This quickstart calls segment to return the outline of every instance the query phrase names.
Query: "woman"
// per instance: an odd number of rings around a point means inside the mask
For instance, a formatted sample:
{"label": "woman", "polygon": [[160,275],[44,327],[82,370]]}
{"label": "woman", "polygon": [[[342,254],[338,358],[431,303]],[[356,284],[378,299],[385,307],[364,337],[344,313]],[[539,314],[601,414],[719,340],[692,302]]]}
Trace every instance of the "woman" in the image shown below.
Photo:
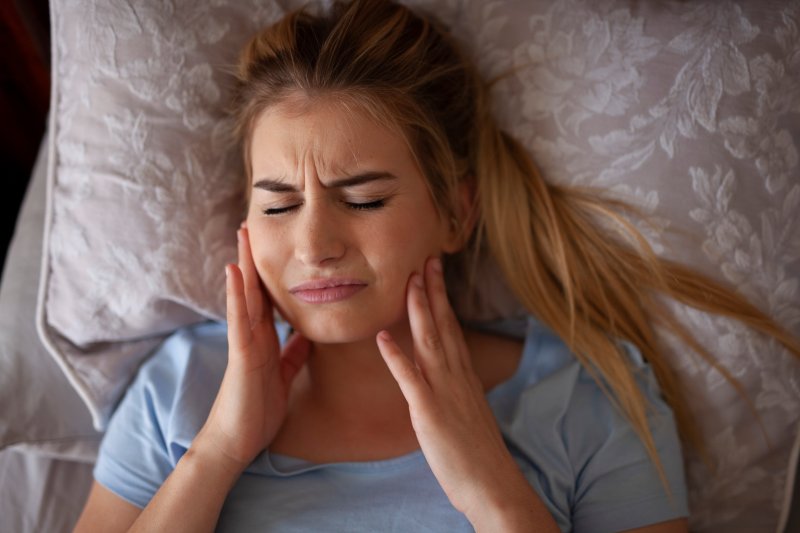
{"label": "woman", "polygon": [[[250,40],[240,59],[235,106],[247,177],[247,217],[238,233],[239,264],[227,266],[228,328],[209,323],[175,333],[143,368],[110,423],[95,470],[96,481],[76,530],[156,530],[427,531],[686,530],[687,505],[677,427],[688,442],[699,444],[676,380],[658,349],[654,325],[667,326],[717,365],[661,306],[659,292],[701,309],[730,315],[780,340],[798,355],[798,344],[755,308],[710,280],[656,257],[636,230],[593,193],[547,185],[519,144],[497,128],[489,113],[487,89],[442,29],[387,0],[356,0],[319,17],[297,11]],[[448,302],[443,271],[467,270],[479,254],[488,254],[501,270],[510,288],[533,316],[524,327],[524,339],[460,324]],[[299,333],[282,343],[273,321],[273,308]]]}

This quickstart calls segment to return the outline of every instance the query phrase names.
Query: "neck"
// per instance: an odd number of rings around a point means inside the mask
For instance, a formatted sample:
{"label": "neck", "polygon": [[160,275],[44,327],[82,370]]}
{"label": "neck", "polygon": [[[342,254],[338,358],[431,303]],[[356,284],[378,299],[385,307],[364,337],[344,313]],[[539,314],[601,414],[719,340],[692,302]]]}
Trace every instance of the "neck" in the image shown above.
{"label": "neck", "polygon": [[[408,414],[408,405],[397,383],[381,355],[374,336],[356,342],[335,344],[313,343],[310,355],[299,377],[298,392],[302,391],[315,410],[341,418],[365,421],[370,412],[381,418],[394,415],[401,416]],[[413,354],[413,343],[408,322],[405,321],[389,330],[396,342],[407,355]]]}

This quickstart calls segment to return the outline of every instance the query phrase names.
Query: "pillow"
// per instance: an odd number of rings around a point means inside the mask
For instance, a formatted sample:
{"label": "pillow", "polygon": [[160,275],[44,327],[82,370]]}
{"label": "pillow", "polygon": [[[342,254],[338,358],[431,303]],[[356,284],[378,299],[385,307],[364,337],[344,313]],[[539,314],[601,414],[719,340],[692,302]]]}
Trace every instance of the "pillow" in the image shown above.
{"label": "pillow", "polygon": [[[496,85],[494,110],[503,125],[529,148],[550,181],[599,186],[641,206],[652,218],[652,226],[642,227],[657,251],[730,283],[791,330],[800,335],[800,190],[797,148],[800,136],[799,8],[778,1],[740,4],[566,0],[518,0],[488,3],[477,0],[413,0],[412,5],[438,15],[463,42],[487,78],[521,67]],[[257,2],[221,2],[171,6],[155,0],[136,3],[136,11],[121,5],[52,0],[54,51],[54,160],[50,170],[47,245],[38,319],[43,338],[91,409],[96,426],[101,429],[140,362],[163,336],[179,325],[224,315],[223,265],[234,258],[233,231],[240,217],[238,164],[234,151],[223,141],[228,125],[223,117],[229,69],[244,38],[294,5]],[[693,531],[775,530],[781,508],[788,460],[800,410],[800,365],[785,350],[729,321],[676,307],[676,311],[743,384],[764,425],[763,433],[746,403],[724,380],[670,339],[665,339],[694,404],[717,469],[708,469],[694,454],[686,454]],[[481,319],[515,310],[514,302],[495,302],[492,294],[484,295]]]}
{"label": "pillow", "polygon": [[245,37],[285,12],[276,1],[180,3],[142,2],[133,7],[124,3],[51,1],[53,36],[53,160],[48,177],[49,203],[39,320],[42,337],[90,409],[96,429],[103,430],[113,408],[144,357],[171,331],[185,324],[224,316],[224,264],[235,259],[235,230],[242,216],[240,159],[230,145],[224,110],[231,70]]}

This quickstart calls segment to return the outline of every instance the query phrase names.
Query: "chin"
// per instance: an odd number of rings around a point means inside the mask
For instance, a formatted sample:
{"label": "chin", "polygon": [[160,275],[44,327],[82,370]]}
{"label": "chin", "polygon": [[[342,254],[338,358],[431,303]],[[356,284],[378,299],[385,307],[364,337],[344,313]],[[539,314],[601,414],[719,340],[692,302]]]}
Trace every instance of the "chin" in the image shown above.
{"label": "chin", "polygon": [[374,328],[364,327],[363,323],[360,327],[353,327],[353,324],[343,325],[333,323],[319,324],[321,323],[307,324],[300,323],[296,329],[306,338],[315,343],[328,344],[344,344],[362,341],[375,337],[380,328]]}
{"label": "chin", "polygon": [[296,317],[291,322],[294,328],[310,341],[325,344],[342,344],[358,342],[366,340],[374,340],[379,331],[393,327],[398,321],[404,317],[404,313],[398,313],[396,317],[388,316],[380,317],[366,310],[361,313],[336,313],[310,312]]}

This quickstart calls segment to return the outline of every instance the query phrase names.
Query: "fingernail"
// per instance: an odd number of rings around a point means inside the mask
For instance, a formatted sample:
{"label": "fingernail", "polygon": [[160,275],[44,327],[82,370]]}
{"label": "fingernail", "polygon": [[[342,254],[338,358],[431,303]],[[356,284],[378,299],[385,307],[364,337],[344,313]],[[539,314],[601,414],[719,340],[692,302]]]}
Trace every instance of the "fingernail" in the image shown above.
{"label": "fingernail", "polygon": [[241,241],[242,239],[242,233],[241,229],[240,229],[236,231],[237,239],[237,241]]}
{"label": "fingernail", "polygon": [[416,273],[413,276],[412,281],[414,285],[421,289],[425,288],[424,287],[424,282],[422,276]]}
{"label": "fingernail", "polygon": [[229,277],[229,267],[227,264],[224,269],[225,274],[226,278]]}
{"label": "fingernail", "polygon": [[387,331],[383,330],[378,333],[378,337],[383,341],[387,341],[391,340],[390,334]]}
{"label": "fingernail", "polygon": [[440,258],[436,257],[432,259],[432,266],[433,270],[437,273],[441,273],[442,271],[442,264]]}
{"label": "fingernail", "polygon": [[247,226],[247,221],[245,220],[244,219],[241,223],[240,227],[242,228],[246,228]]}

